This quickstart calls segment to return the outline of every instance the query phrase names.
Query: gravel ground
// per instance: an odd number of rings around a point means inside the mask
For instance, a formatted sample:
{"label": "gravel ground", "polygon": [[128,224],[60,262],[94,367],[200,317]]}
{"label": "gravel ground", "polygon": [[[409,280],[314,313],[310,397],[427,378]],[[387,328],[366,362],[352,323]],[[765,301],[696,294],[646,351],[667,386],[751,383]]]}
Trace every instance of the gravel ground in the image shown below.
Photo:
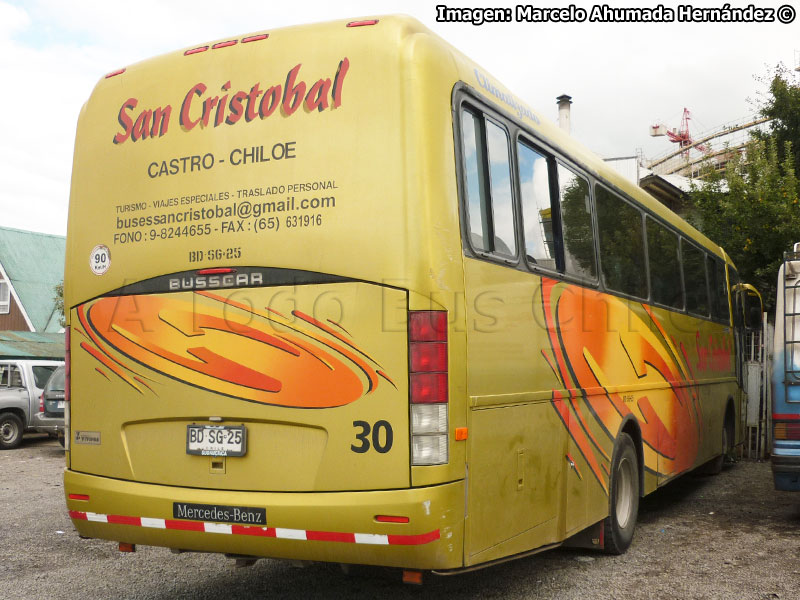
{"label": "gravel ground", "polygon": [[561,549],[455,577],[426,576],[423,588],[400,585],[398,571],[359,567],[346,576],[336,565],[314,565],[301,569],[280,561],[260,560],[251,568],[235,569],[232,561],[216,555],[187,554],[173,555],[167,549],[140,547],[135,554],[120,554],[112,542],[79,539],[66,515],[61,482],[63,455],[57,441],[28,435],[21,449],[0,452],[0,504],[5,523],[0,530],[0,586],[2,600],[50,598],[76,599],[99,598],[193,599],[306,598],[419,598],[424,597],[560,599],[706,599],[735,600],[800,599],[800,495],[774,491],[769,463],[739,462],[716,477],[686,476],[643,500],[635,540],[626,555],[613,557],[587,551]]}

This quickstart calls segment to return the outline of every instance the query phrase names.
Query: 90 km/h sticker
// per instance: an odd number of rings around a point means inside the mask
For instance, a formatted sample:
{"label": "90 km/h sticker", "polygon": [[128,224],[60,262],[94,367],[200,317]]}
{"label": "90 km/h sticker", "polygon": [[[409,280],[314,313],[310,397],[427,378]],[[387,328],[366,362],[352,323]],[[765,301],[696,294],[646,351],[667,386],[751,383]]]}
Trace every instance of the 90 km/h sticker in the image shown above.
{"label": "90 km/h sticker", "polygon": [[95,275],[102,275],[106,273],[110,266],[110,251],[108,247],[102,244],[94,247],[91,252],[89,262],[90,268]]}

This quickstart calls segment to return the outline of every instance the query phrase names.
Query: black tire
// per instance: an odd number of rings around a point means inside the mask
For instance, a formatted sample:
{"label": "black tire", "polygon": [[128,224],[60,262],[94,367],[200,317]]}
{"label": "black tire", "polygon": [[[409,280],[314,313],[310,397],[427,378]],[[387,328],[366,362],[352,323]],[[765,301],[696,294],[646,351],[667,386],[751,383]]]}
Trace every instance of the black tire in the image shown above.
{"label": "black tire", "polygon": [[17,447],[21,444],[23,433],[23,424],[21,420],[16,414],[10,413],[0,414],[0,449],[12,449]]}
{"label": "black tire", "polygon": [[725,459],[731,449],[730,444],[728,426],[728,421],[726,420],[723,425],[722,430],[722,436],[721,454],[710,461],[706,464],[703,473],[709,475],[718,475],[723,469]]}
{"label": "black tire", "polygon": [[625,552],[632,542],[638,513],[640,487],[638,458],[634,444],[630,436],[622,432],[617,439],[612,457],[609,496],[609,515],[604,521],[604,550],[610,554],[621,554]]}

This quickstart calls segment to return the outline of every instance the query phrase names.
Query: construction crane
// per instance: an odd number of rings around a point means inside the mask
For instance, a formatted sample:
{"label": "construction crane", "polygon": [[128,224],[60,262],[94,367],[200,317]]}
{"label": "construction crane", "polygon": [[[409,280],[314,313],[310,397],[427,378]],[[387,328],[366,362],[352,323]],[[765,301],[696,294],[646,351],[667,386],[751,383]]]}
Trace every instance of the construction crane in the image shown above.
{"label": "construction crane", "polygon": [[683,156],[688,159],[689,155],[689,151],[692,147],[703,153],[709,152],[708,146],[695,142],[692,138],[689,129],[689,122],[691,114],[688,108],[684,108],[680,128],[679,130],[674,129],[668,130],[664,124],[651,125],[650,132],[651,137],[666,135],[671,142],[677,143],[682,150]]}

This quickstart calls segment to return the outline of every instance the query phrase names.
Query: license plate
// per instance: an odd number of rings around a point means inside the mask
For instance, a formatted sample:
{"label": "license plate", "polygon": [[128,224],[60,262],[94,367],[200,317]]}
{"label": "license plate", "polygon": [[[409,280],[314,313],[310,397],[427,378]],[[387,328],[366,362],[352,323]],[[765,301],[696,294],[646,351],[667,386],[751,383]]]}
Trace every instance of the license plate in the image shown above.
{"label": "license plate", "polygon": [[62,401],[57,401],[56,406],[57,409],[64,409],[65,405],[65,401],[61,400]]}
{"label": "license plate", "polygon": [[246,426],[229,426],[195,425],[187,425],[187,454],[209,456],[244,456],[246,452]]}

